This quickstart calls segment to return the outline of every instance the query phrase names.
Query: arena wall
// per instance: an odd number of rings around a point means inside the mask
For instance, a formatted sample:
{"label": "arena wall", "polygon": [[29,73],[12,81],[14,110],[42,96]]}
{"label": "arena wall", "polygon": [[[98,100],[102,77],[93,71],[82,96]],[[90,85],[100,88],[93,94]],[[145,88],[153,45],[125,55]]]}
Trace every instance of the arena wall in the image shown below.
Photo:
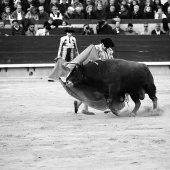
{"label": "arena wall", "polygon": [[[57,35],[53,36],[40,37],[12,36],[0,36],[0,77],[7,77],[18,76],[41,77],[48,76],[54,65],[54,59],[57,55],[58,48],[60,40],[62,35]],[[132,36],[118,35],[119,36],[112,35],[108,35],[113,40],[115,44],[114,51],[114,57],[129,60],[146,63],[150,67],[153,74],[170,75],[170,50],[169,46],[170,42],[170,36],[166,35],[159,35],[161,36],[153,35],[148,36],[142,35],[136,35]],[[79,35],[75,35],[77,41],[79,52],[82,52],[85,48],[91,44],[99,44],[101,39],[107,37],[107,35],[103,36],[95,35],[85,36]]]}

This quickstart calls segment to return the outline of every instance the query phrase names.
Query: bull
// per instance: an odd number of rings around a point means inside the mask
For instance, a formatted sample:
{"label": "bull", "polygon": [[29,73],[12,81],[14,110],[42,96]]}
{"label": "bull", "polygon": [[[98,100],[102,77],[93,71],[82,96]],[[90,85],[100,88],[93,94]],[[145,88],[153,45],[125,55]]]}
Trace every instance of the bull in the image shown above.
{"label": "bull", "polygon": [[120,102],[123,102],[125,98],[125,94],[129,94],[134,102],[135,106],[131,113],[136,114],[139,109],[141,105],[140,99],[142,101],[145,97],[145,92],[153,102],[153,109],[156,109],[157,107],[156,86],[155,86],[153,77],[149,69],[145,64],[119,59],[112,60],[97,60],[94,62],[90,62],[84,65],[77,64],[72,71],[68,76],[66,80],[66,86],[74,86],[78,84],[86,84],[91,87],[96,89],[103,94],[107,102],[108,106],[115,115],[118,115],[117,111],[112,106],[112,102],[115,98],[119,98]]}

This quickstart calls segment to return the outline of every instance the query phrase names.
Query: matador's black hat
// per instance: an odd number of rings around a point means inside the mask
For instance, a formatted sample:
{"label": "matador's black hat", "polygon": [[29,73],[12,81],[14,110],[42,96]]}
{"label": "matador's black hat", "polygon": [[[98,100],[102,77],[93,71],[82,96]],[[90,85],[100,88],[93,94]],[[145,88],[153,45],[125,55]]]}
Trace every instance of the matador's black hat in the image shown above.
{"label": "matador's black hat", "polygon": [[68,33],[66,32],[70,33],[74,33],[74,32],[73,28],[66,28],[65,32]]}
{"label": "matador's black hat", "polygon": [[106,48],[113,47],[114,47],[114,45],[113,41],[109,38],[104,38],[106,39],[102,39],[101,42],[102,43],[103,43]]}

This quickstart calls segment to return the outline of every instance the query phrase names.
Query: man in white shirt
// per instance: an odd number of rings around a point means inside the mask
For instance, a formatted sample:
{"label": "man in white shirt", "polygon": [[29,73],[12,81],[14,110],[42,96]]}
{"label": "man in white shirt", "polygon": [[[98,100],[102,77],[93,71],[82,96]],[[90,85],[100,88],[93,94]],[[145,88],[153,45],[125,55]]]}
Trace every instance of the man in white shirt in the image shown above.
{"label": "man in white shirt", "polygon": [[37,30],[36,35],[37,36],[49,36],[49,31],[50,33],[51,27],[50,26],[46,26],[45,28]]}
{"label": "man in white shirt", "polygon": [[161,29],[161,24],[160,23],[156,23],[156,28],[150,32],[152,33],[150,34],[156,34],[157,35],[164,34],[162,30]]}
{"label": "man in white shirt", "polygon": [[143,35],[151,35],[151,34],[148,29],[148,23],[144,23],[144,30],[140,33],[138,34]]}

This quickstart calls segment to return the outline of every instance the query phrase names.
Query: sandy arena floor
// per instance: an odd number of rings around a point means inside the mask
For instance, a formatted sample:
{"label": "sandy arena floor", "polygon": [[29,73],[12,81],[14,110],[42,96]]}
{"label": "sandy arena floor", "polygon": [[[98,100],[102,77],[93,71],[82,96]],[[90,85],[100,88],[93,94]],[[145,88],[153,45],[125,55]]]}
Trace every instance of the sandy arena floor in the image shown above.
{"label": "sandy arena floor", "polygon": [[129,105],[120,112],[121,117],[117,117],[111,113],[105,114],[101,111],[90,109],[96,115],[86,115],[81,113],[81,107],[78,114],[75,114],[73,110],[73,98],[67,94],[59,82],[48,82],[47,79],[0,79],[0,170],[91,170],[170,170],[170,77],[165,77],[155,76],[155,82],[157,89],[157,94],[159,106],[159,110],[152,112],[152,103],[148,96],[142,101],[142,105],[136,117],[130,117],[129,113],[135,105],[130,99]]}

